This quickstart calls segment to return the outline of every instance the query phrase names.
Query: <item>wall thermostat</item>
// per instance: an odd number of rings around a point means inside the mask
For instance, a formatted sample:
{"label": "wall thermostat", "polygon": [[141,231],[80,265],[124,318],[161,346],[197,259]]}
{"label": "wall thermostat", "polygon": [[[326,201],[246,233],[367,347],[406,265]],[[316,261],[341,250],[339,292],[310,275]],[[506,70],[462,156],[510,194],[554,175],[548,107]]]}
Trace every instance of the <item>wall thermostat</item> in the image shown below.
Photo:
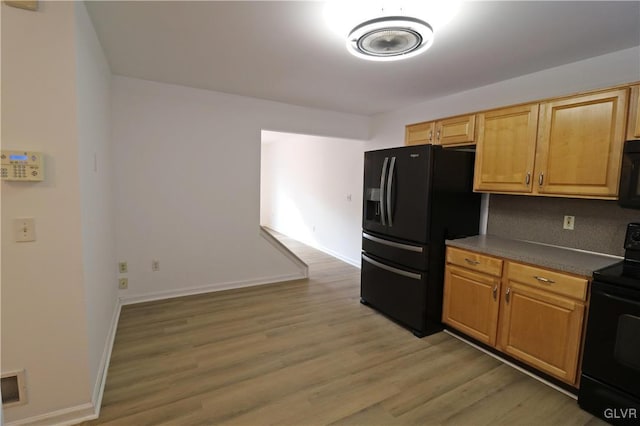
{"label": "wall thermostat", "polygon": [[43,181],[44,175],[42,153],[38,152],[28,151],[2,150],[0,156],[1,160],[0,175],[2,180],[13,181]]}

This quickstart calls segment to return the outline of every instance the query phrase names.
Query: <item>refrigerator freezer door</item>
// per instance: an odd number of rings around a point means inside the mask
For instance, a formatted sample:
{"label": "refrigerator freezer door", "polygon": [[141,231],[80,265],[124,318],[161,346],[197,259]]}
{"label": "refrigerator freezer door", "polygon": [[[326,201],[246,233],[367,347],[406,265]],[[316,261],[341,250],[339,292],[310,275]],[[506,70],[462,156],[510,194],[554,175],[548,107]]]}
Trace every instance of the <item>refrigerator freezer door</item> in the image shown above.
{"label": "refrigerator freezer door", "polygon": [[370,305],[395,320],[411,328],[417,333],[422,333],[425,319],[424,296],[426,277],[426,273],[408,270],[391,265],[362,254],[362,279],[361,294],[362,302]]}

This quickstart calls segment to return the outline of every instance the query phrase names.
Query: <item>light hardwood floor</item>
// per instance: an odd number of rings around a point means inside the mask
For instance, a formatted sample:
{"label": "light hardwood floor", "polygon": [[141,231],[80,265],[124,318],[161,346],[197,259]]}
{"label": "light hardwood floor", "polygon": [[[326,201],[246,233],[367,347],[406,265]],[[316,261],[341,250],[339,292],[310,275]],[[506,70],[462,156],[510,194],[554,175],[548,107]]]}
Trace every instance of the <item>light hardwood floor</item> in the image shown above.
{"label": "light hardwood floor", "polygon": [[444,333],[420,339],[359,302],[359,269],[282,236],[278,236],[310,266],[310,279],[172,299],[123,307],[118,327],[99,419],[84,424],[133,425],[309,425],[332,424],[381,425],[595,425],[604,423],[578,408],[576,401]]}

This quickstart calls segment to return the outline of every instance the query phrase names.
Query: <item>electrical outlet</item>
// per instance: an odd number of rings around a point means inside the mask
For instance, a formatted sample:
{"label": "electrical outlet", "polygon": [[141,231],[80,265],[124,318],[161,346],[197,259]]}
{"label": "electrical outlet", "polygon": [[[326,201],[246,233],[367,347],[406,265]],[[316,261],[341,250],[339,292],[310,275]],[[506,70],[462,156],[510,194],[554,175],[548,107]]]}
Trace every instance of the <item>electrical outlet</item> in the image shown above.
{"label": "electrical outlet", "polygon": [[157,260],[152,260],[152,271],[159,271],[159,261]]}
{"label": "electrical outlet", "polygon": [[128,278],[120,278],[119,281],[119,289],[127,289],[128,287]]}
{"label": "electrical outlet", "polygon": [[119,262],[118,265],[119,269],[119,273],[127,273],[128,271],[128,267],[127,262]]}
{"label": "electrical outlet", "polygon": [[575,218],[576,217],[572,216],[565,215],[564,218],[563,225],[563,229],[570,230],[574,230]]}

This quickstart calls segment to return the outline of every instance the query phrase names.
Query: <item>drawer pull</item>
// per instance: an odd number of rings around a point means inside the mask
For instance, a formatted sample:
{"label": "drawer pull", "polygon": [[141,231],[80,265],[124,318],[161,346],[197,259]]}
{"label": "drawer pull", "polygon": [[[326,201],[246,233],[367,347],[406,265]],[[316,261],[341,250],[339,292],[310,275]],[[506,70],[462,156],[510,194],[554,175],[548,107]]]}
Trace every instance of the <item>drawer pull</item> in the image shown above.
{"label": "drawer pull", "polygon": [[477,265],[481,263],[478,261],[467,258],[463,259],[469,264],[473,265]]}
{"label": "drawer pull", "polygon": [[509,303],[510,299],[510,292],[511,292],[510,288],[507,288],[505,295],[505,299],[506,303]]}
{"label": "drawer pull", "polygon": [[550,279],[538,276],[534,276],[535,279],[546,284],[551,284],[555,283],[555,281]]}
{"label": "drawer pull", "polygon": [[495,285],[492,291],[493,296],[494,300],[497,300],[498,287],[499,286]]}
{"label": "drawer pull", "polygon": [[526,185],[528,186],[530,183],[531,174],[529,171],[526,175],[525,182]]}

